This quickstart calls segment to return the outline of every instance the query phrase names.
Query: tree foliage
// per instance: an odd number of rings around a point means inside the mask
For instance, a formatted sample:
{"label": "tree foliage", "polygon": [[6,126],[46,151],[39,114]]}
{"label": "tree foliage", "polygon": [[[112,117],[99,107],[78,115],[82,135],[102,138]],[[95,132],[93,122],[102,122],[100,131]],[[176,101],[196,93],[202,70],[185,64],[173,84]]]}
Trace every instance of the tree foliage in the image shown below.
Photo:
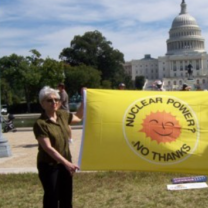
{"label": "tree foliage", "polygon": [[143,76],[136,76],[135,79],[135,88],[141,90],[142,90],[145,82],[145,77]]}
{"label": "tree foliage", "polygon": [[70,47],[64,48],[60,54],[60,59],[69,64],[73,66],[78,66],[84,64],[92,67],[100,71],[101,71],[102,80],[107,80],[111,81],[113,86],[117,86],[118,83],[116,82],[115,77],[121,74],[124,70],[122,65],[124,62],[124,58],[123,54],[119,51],[113,48],[111,42],[106,40],[99,31],[94,31],[92,32],[87,32],[82,36],[75,36],[71,43]]}
{"label": "tree foliage", "polygon": [[85,65],[81,65],[79,66],[74,67],[70,66],[65,66],[65,74],[66,76],[65,81],[66,89],[69,93],[71,95],[78,93],[80,93],[80,91],[82,87],[95,88],[99,88],[100,86],[101,77],[101,73],[93,68]]}
{"label": "tree foliage", "polygon": [[[133,89],[134,84],[132,82],[131,77],[126,74],[123,67],[124,59],[123,55],[119,50],[112,48],[112,43],[105,38],[99,31],[95,31],[91,32],[87,32],[82,36],[77,35],[71,42],[70,47],[64,48],[60,54],[61,62],[50,58],[43,59],[40,52],[35,49],[30,50],[30,55],[26,57],[14,54],[0,58],[1,86],[1,102],[4,104],[11,105],[23,102],[27,102],[27,109],[24,110],[30,113],[30,104],[38,101],[38,95],[39,91],[42,87],[47,85],[56,88],[59,82],[63,82],[65,83],[67,91],[71,96],[80,92],[81,87],[110,89],[118,87],[119,83],[124,82],[128,89]],[[137,87],[140,81],[136,81],[135,83]]]}
{"label": "tree foliage", "polygon": [[[20,102],[23,95],[22,82],[19,80],[22,79],[20,72],[24,67],[26,61],[24,57],[23,56],[19,56],[15,54],[13,54],[9,56],[6,56],[0,59],[1,76],[1,80],[4,80],[4,82],[1,82],[1,88],[3,93],[6,89],[7,91],[6,93],[12,94],[12,98],[11,101],[9,101],[3,97],[2,98],[2,103],[10,104],[11,102],[12,104],[15,99],[18,102]],[[5,86],[9,86],[8,88],[4,89]],[[19,95],[19,96],[15,98],[15,95]]]}
{"label": "tree foliage", "polygon": [[4,96],[2,96],[2,103],[9,105],[22,102],[20,101],[26,101],[27,105],[26,111],[30,113],[30,103],[37,101],[38,95],[40,88],[46,85],[50,85],[52,87],[56,87],[58,82],[63,81],[64,79],[63,63],[49,58],[45,60],[41,58],[41,54],[35,50],[31,50],[32,54],[33,55],[25,57],[14,54],[9,56],[5,56],[0,59],[1,78],[1,85],[2,93],[4,93]]}
{"label": "tree foliage", "polygon": [[[10,89],[10,87],[8,83],[5,78],[1,78],[0,83],[1,81],[1,100],[2,100],[4,104],[10,105],[12,104],[12,97],[13,95]],[[15,97],[13,98],[14,100],[15,98]]]}
{"label": "tree foliage", "polygon": [[50,87],[56,88],[59,82],[64,82],[65,76],[64,71],[64,67],[62,62],[59,62],[55,60],[50,58],[46,58],[40,69],[40,73],[41,77],[39,83],[40,88],[47,85],[48,86],[52,86]]}

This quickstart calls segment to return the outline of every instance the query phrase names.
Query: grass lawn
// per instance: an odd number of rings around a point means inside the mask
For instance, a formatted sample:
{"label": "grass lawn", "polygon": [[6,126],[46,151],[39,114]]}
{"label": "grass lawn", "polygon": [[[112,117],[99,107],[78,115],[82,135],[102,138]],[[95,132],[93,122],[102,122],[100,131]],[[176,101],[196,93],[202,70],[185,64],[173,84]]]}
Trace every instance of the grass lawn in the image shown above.
{"label": "grass lawn", "polygon": [[[171,178],[189,176],[191,175],[165,173],[145,172],[86,172],[84,173],[77,173],[74,177],[74,208],[198,208],[196,207],[204,208],[208,208],[208,188],[176,191],[167,191],[167,184],[171,184]],[[42,207],[42,198],[43,192],[37,174],[0,174],[0,207],[5,208],[38,208]]]}

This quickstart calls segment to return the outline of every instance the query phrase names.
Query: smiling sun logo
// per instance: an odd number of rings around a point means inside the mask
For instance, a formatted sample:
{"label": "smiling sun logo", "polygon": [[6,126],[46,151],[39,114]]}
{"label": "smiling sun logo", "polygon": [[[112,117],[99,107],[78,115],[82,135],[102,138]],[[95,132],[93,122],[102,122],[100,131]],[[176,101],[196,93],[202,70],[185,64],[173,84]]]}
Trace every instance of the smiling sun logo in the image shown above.
{"label": "smiling sun logo", "polygon": [[147,137],[149,137],[153,140],[157,141],[159,143],[173,142],[174,141],[179,137],[181,132],[181,128],[179,123],[175,116],[171,115],[171,113],[166,113],[165,111],[161,112],[158,111],[158,112],[147,115],[142,124],[142,129],[138,132],[143,132],[145,133]]}
{"label": "smiling sun logo", "polygon": [[162,94],[153,96],[143,97],[130,104],[126,110],[123,119],[123,133],[127,144],[134,153],[142,159],[151,163],[162,165],[169,165],[179,163],[192,156],[197,149],[200,136],[199,123],[197,115],[192,107],[185,101],[176,97]]}

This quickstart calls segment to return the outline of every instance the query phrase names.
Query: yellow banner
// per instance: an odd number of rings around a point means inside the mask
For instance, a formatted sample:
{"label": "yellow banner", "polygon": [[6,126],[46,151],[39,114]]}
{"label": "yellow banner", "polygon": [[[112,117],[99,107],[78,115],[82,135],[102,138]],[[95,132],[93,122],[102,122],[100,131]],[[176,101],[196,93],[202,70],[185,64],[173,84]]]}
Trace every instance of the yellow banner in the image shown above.
{"label": "yellow banner", "polygon": [[82,143],[80,152],[79,163],[81,170],[101,170],[154,171],[177,172],[201,174],[208,174],[208,93],[205,91],[190,92],[186,91],[174,92],[148,91],[107,90],[96,90],[88,89],[85,93],[85,116]]}

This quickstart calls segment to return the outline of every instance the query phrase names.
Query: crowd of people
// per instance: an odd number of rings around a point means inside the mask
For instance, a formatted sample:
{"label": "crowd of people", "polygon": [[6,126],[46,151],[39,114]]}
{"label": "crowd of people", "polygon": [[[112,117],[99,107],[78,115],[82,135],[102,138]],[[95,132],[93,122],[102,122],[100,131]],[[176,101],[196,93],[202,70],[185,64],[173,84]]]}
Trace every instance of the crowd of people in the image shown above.
{"label": "crowd of people", "polygon": [[[151,86],[147,87],[147,82],[146,80],[143,86],[143,90],[159,91],[166,91],[166,89],[164,87],[164,82],[163,82],[160,80],[155,80],[152,84],[151,82]],[[191,86],[186,83],[183,83],[180,90],[178,91],[189,91],[193,90]],[[126,89],[126,85],[124,83],[120,83],[118,87],[119,90],[124,90]],[[203,90],[199,87],[201,86],[196,86],[196,89],[195,90],[199,91]],[[206,91],[205,89],[204,91]]]}

